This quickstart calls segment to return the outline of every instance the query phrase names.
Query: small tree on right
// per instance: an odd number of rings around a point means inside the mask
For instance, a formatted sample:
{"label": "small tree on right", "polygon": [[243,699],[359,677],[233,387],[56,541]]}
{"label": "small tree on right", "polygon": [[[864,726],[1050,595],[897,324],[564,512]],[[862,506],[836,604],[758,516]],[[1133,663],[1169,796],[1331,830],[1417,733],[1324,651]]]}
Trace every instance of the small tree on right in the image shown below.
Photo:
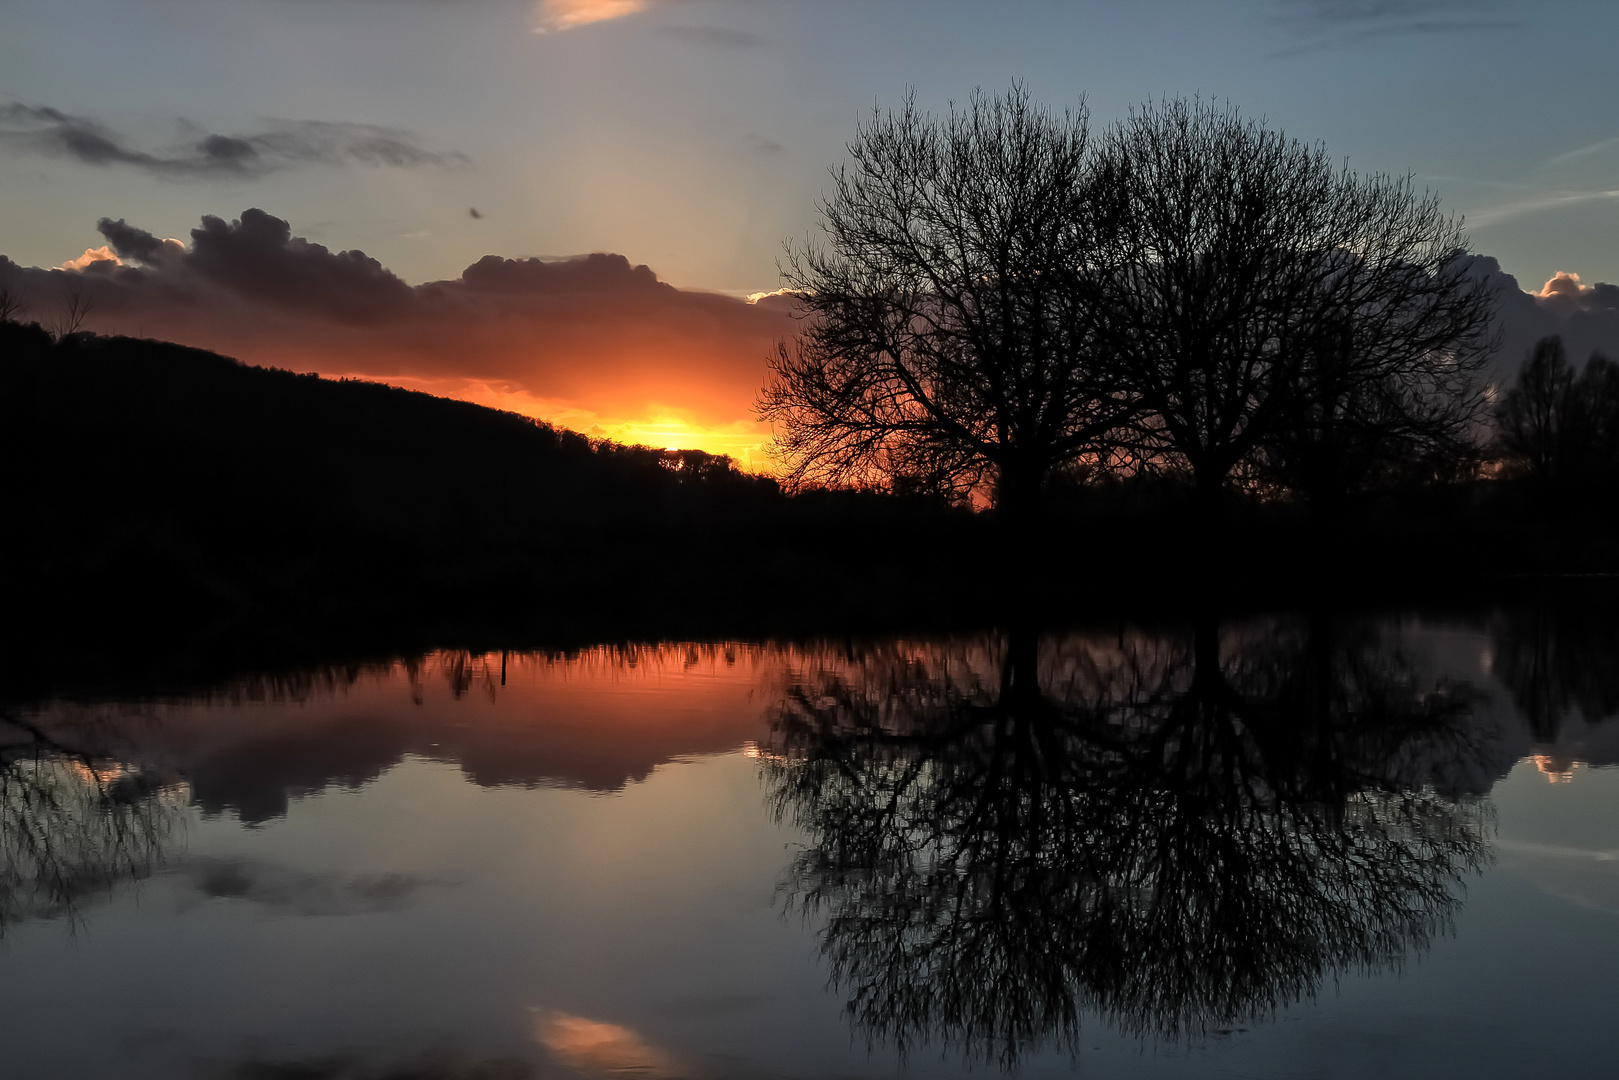
{"label": "small tree on right", "polygon": [[1474,377],[1493,349],[1494,283],[1473,274],[1466,234],[1429,193],[1418,195],[1408,178],[1362,177],[1333,164],[1322,146],[1300,143],[1222,105],[1173,99],[1135,110],[1107,134],[1100,151],[1103,190],[1114,192],[1117,250],[1102,311],[1124,387],[1139,409],[1135,432],[1143,458],[1188,472],[1206,513],[1213,513],[1232,482],[1285,490],[1318,505],[1330,503],[1410,455],[1414,445],[1436,451],[1466,446],[1483,401]]}
{"label": "small tree on right", "polygon": [[1561,496],[1591,496],[1619,481],[1619,365],[1594,352],[1578,375],[1569,361],[1561,338],[1555,334],[1536,342],[1497,411],[1498,442],[1510,471],[1530,478],[1543,491]]}

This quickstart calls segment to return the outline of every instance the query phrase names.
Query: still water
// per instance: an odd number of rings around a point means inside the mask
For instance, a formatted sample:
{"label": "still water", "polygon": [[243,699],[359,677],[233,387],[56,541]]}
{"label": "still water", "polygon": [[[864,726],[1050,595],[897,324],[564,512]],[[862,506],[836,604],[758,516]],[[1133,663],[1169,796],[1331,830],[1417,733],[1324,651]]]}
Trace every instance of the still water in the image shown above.
{"label": "still water", "polygon": [[1254,618],[1162,627],[1113,625],[1059,634],[990,633],[939,639],[606,647],[562,655],[450,653],[242,682],[167,701],[33,703],[6,713],[0,789],[0,1073],[10,1076],[345,1080],[999,1075],[1311,1077],[1611,1076],[1619,1040],[1619,769],[1619,632],[1540,613],[1460,619]]}

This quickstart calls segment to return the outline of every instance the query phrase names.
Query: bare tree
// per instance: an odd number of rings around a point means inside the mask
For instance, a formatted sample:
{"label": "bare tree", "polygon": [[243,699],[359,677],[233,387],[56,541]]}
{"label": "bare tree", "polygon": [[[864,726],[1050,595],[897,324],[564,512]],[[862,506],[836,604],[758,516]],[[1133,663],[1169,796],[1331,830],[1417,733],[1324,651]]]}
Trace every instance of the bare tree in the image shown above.
{"label": "bare tree", "polygon": [[1560,336],[1554,335],[1538,340],[1519,372],[1515,385],[1506,395],[1499,410],[1501,445],[1520,467],[1543,482],[1552,482],[1560,456],[1558,444],[1566,427],[1566,417],[1573,405],[1574,373],[1567,360],[1566,351]]}
{"label": "bare tree", "polygon": [[18,321],[26,309],[20,291],[8,284],[0,284],[0,323]]}
{"label": "bare tree", "polygon": [[1120,252],[1107,299],[1108,341],[1123,363],[1122,390],[1143,407],[1137,433],[1144,453],[1188,470],[1206,506],[1213,506],[1231,478],[1251,466],[1262,447],[1317,442],[1347,419],[1385,450],[1418,432],[1438,438],[1463,430],[1479,408],[1472,378],[1492,347],[1493,284],[1471,274],[1467,236],[1431,194],[1417,194],[1408,177],[1360,176],[1334,166],[1321,145],[1305,145],[1223,106],[1173,99],[1136,110],[1109,132],[1100,149],[1103,189],[1115,194]]}
{"label": "bare tree", "polygon": [[1613,481],[1619,474],[1619,365],[1594,352],[1578,375],[1568,361],[1562,339],[1554,334],[1536,343],[1497,412],[1500,445],[1513,469],[1533,477],[1540,485],[1568,493]]}
{"label": "bare tree", "polygon": [[50,317],[48,330],[58,342],[81,331],[94,308],[93,298],[88,294],[82,276],[77,273],[64,271],[65,279],[62,297],[54,314]]}
{"label": "bare tree", "polygon": [[1341,337],[1310,351],[1295,373],[1295,385],[1288,388],[1291,407],[1260,445],[1247,477],[1264,488],[1285,490],[1305,503],[1325,521],[1334,517],[1351,494],[1406,483],[1428,483],[1457,478],[1476,468],[1479,451],[1473,439],[1479,397],[1475,388],[1447,388],[1400,377],[1366,378],[1350,327],[1345,326]]}
{"label": "bare tree", "polygon": [[1085,108],[1055,114],[1037,105],[1016,85],[1005,96],[976,95],[942,119],[921,113],[910,99],[897,111],[873,113],[848,147],[851,163],[833,173],[833,192],[821,205],[824,244],[789,248],[783,277],[803,298],[806,325],[796,344],[780,346],[757,408],[777,429],[776,447],[794,482],[885,483],[961,493],[987,482],[998,507],[1011,519],[1025,521],[1038,509],[1043,484],[1060,467],[1107,454],[1107,435],[1126,421],[1132,405],[1113,392],[1102,371],[1093,304],[1096,258],[1108,230],[1099,215]]}

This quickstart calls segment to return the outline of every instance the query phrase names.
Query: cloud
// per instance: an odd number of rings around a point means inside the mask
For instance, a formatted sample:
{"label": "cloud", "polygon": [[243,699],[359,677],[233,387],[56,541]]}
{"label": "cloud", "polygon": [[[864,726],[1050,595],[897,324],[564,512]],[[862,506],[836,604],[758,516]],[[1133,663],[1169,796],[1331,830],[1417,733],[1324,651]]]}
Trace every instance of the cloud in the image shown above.
{"label": "cloud", "polygon": [[1340,45],[1400,37],[1420,37],[1505,29],[1521,25],[1520,20],[1492,11],[1496,4],[1477,0],[1282,0],[1274,6],[1277,20],[1308,40],[1270,55],[1276,58],[1294,56]]}
{"label": "cloud", "polygon": [[1577,297],[1582,291],[1579,274],[1565,271],[1556,271],[1552,279],[1548,280],[1539,292],[1531,294],[1541,298],[1566,297]]}
{"label": "cloud", "polygon": [[87,248],[82,255],[66,261],[55,269],[66,271],[81,271],[96,262],[111,262],[117,265],[122,265],[120,258],[108,246],[104,245],[98,248]]}
{"label": "cloud", "polygon": [[1551,157],[1542,164],[1542,169],[1553,169],[1614,149],[1619,149],[1619,136],[1590,143]]}
{"label": "cloud", "polygon": [[96,167],[127,167],[170,178],[204,178],[249,179],[294,166],[316,164],[331,166],[362,165],[402,168],[460,166],[470,161],[463,153],[426,151],[408,131],[376,125],[309,120],[269,120],[260,132],[242,135],[192,132],[189,143],[161,154],[132,148],[124,138],[91,118],[65,113],[55,108],[12,103],[0,109],[0,144],[20,151],[61,158]]}
{"label": "cloud", "polygon": [[539,0],[536,11],[535,33],[559,32],[593,23],[618,19],[646,10],[651,0]]}
{"label": "cloud", "polygon": [[149,263],[155,263],[184,256],[185,247],[181,241],[173,239],[160,239],[152,234],[128,225],[123,219],[114,221],[109,218],[101,218],[97,223],[97,229],[120,258]]}
{"label": "cloud", "polygon": [[775,156],[786,152],[787,148],[782,144],[765,136],[754,133],[750,133],[743,138],[743,145],[750,153],[763,157]]}
{"label": "cloud", "polygon": [[269,863],[242,858],[207,857],[190,860],[178,870],[186,887],[203,900],[241,900],[284,914],[308,916],[333,916],[377,913],[398,910],[407,905],[422,889],[446,882],[404,873],[341,874],[331,873],[302,873]]}
{"label": "cloud", "polygon": [[[549,419],[565,415],[573,427],[636,430],[720,431],[727,451],[739,450],[738,423],[766,437],[753,418],[753,401],[775,342],[796,332],[790,295],[753,303],[731,296],[677,289],[621,255],[600,253],[562,260],[485,256],[451,279],[411,285],[362,251],[332,250],[296,235],[288,222],[257,208],[232,221],[205,216],[183,247],[120,219],[103,218],[97,226],[118,263],[98,260],[74,276],[95,308],[90,329],[168,338],[267,366],[373,378],[445,395],[512,407]],[[20,267],[0,257],[0,283],[29,298],[33,317],[42,318],[67,285],[59,271]]]}
{"label": "cloud", "polygon": [[204,216],[201,229],[192,230],[192,246],[185,263],[193,270],[250,301],[317,315],[343,322],[367,322],[403,315],[414,298],[409,286],[361,251],[331,252],[323,246],[292,235],[289,223],[257,209],[248,209],[238,221],[227,223],[218,217]]}
{"label": "cloud", "polygon": [[587,1078],[644,1077],[648,1080],[668,1080],[691,1075],[667,1052],[653,1045],[629,1028],[552,1010],[537,1012],[535,1019],[535,1038],[558,1060],[576,1073]]}
{"label": "cloud", "polygon": [[1594,352],[1619,360],[1619,286],[1605,283],[1583,285],[1578,274],[1560,270],[1537,291],[1524,291],[1513,276],[1502,271],[1494,258],[1476,257],[1475,266],[1477,273],[1490,275],[1498,284],[1498,314],[1501,343],[1490,369],[1491,377],[1501,383],[1512,379],[1536,340],[1555,333],[1563,338],[1571,360],[1580,364]]}
{"label": "cloud", "polygon": [[1292,0],[1282,5],[1287,15],[1296,20],[1337,25],[1355,26],[1416,18],[1431,18],[1438,14],[1476,9],[1477,4],[1460,3],[1455,0]]}
{"label": "cloud", "polygon": [[1516,22],[1490,10],[1497,5],[1486,0],[1343,0],[1284,0],[1278,6],[1278,15],[1285,21],[1302,29],[1323,28],[1356,32],[1370,29],[1433,28],[1446,27],[1458,29],[1497,27]]}
{"label": "cloud", "polygon": [[[267,366],[369,378],[522,412],[573,427],[661,445],[698,446],[748,459],[767,434],[753,419],[753,401],[775,343],[796,333],[797,298],[789,291],[761,292],[742,298],[675,288],[621,255],[600,253],[560,260],[484,256],[453,279],[410,285],[361,250],[335,251],[294,234],[289,222],[251,208],[232,221],[205,216],[186,246],[109,217],[97,223],[112,259],[76,257],[71,271],[21,267],[0,256],[0,286],[28,299],[31,317],[46,318],[71,277],[93,309],[90,329],[168,338]],[[1577,361],[1596,351],[1619,359],[1619,285],[1583,283],[1575,273],[1561,273],[1539,289],[1525,290],[1492,259],[1478,256],[1475,270],[1498,281],[1502,345],[1490,367],[1493,379],[1510,379],[1537,338],[1560,333]]]}
{"label": "cloud", "polygon": [[1548,309],[1566,317],[1578,314],[1598,315],[1609,312],[1619,313],[1619,286],[1603,283],[1583,285],[1579,273],[1557,271],[1538,292],[1531,294]]}
{"label": "cloud", "polygon": [[1483,227],[1499,224],[1539,212],[1587,203],[1619,200],[1619,188],[1578,191],[1551,191],[1534,194],[1490,207],[1469,216],[1467,222],[1470,226]]}
{"label": "cloud", "polygon": [[658,27],[657,33],[698,45],[735,49],[760,47],[767,44],[767,39],[753,32],[727,27],[708,25],[669,25]]}

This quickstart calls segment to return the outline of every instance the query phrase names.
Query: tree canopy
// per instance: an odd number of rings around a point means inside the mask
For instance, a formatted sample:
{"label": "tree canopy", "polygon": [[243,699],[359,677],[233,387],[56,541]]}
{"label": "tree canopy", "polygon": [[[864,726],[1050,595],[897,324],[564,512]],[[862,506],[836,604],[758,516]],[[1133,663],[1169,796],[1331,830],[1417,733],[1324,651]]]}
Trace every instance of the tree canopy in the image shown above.
{"label": "tree canopy", "polygon": [[1051,471],[1098,455],[1132,408],[1102,377],[1093,292],[1109,229],[1094,217],[1096,172],[1085,108],[1049,112],[1016,87],[1002,97],[979,94],[943,119],[925,115],[909,99],[898,111],[874,113],[849,145],[850,163],[833,173],[833,193],[821,204],[823,243],[789,249],[785,277],[803,295],[807,318],[802,336],[777,354],[759,412],[778,426],[778,449],[795,481],[911,480],[956,493],[989,479],[1000,504],[1016,513],[1028,508]]}
{"label": "tree canopy", "polygon": [[1467,448],[1481,400],[1473,378],[1492,348],[1493,282],[1475,276],[1462,226],[1406,177],[1361,176],[1333,164],[1322,146],[1302,143],[1224,106],[1183,99],[1147,104],[1093,139],[1084,108],[1055,114],[1015,87],[1000,97],[980,93],[942,118],[921,113],[912,100],[861,125],[823,203],[821,243],[789,248],[785,277],[804,296],[804,331],[777,353],[760,403],[794,482],[924,483],[952,494],[981,486],[1009,518],[1027,519],[1052,479],[1070,471],[1169,472],[1187,477],[1211,504],[1230,482],[1323,504],[1412,469],[1436,471]]}

